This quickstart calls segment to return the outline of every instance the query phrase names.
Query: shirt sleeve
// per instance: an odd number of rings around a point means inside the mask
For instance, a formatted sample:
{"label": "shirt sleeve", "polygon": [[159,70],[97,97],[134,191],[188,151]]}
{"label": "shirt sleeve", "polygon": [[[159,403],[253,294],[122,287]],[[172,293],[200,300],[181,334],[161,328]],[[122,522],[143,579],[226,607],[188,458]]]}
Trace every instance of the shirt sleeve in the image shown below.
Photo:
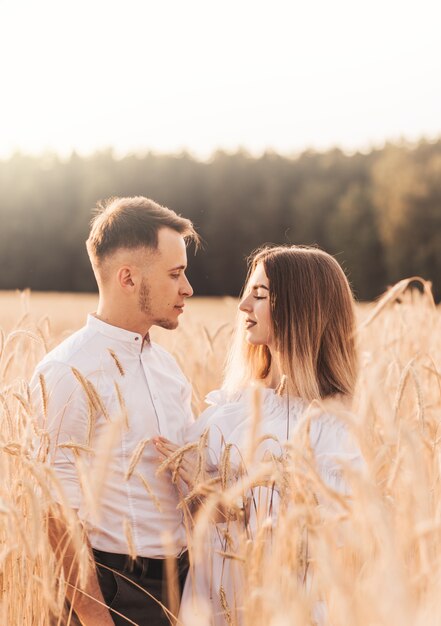
{"label": "shirt sleeve", "polygon": [[194,422],[194,416],[192,410],[192,387],[186,378],[185,383],[183,387],[181,396],[183,404],[186,414],[186,419],[184,429],[184,433]]}
{"label": "shirt sleeve", "polygon": [[311,445],[314,451],[318,469],[322,480],[332,489],[344,495],[350,495],[349,486],[345,478],[345,466],[351,469],[358,470],[362,468],[363,464],[362,456],[346,424],[339,420],[334,416],[325,414],[319,419],[314,421],[311,428]]}
{"label": "shirt sleeve", "polygon": [[35,372],[30,383],[33,405],[39,427],[49,438],[49,449],[47,460],[53,468],[64,489],[65,493],[70,504],[74,509],[79,509],[81,505],[81,488],[73,448],[63,447],[67,444],[78,444],[89,447],[90,419],[86,394],[68,365],[55,362],[40,364]]}

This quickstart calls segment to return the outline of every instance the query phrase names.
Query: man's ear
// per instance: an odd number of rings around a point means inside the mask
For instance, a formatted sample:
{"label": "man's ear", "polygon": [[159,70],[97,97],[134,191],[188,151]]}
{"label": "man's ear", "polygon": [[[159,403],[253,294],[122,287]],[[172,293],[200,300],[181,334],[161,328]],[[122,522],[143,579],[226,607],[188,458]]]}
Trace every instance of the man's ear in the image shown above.
{"label": "man's ear", "polygon": [[124,266],[118,269],[117,276],[118,282],[124,290],[132,291],[135,286],[136,279],[135,278],[133,269],[129,266]]}

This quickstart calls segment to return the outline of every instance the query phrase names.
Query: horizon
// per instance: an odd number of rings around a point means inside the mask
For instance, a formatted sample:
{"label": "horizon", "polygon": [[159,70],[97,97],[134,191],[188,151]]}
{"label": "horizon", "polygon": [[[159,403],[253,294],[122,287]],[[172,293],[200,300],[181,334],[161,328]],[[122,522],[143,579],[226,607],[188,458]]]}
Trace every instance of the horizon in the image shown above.
{"label": "horizon", "polygon": [[411,150],[415,149],[422,144],[434,145],[441,141],[441,131],[432,137],[423,135],[412,140],[402,136],[398,138],[388,138],[376,145],[347,149],[340,145],[335,144],[323,149],[318,149],[313,146],[309,146],[294,152],[285,152],[277,151],[271,148],[267,148],[260,152],[252,152],[244,146],[239,146],[235,149],[228,150],[221,147],[216,147],[207,155],[200,155],[189,149],[184,149],[166,152],[146,147],[120,153],[114,146],[109,145],[96,148],[89,152],[84,152],[74,149],[64,154],[58,151],[48,149],[41,151],[26,151],[18,149],[4,156],[0,154],[0,162],[6,162],[17,156],[37,159],[52,158],[57,159],[61,162],[67,162],[74,156],[87,160],[101,154],[110,153],[115,162],[131,156],[142,158],[148,155],[159,157],[179,158],[186,156],[197,162],[210,163],[219,153],[231,156],[242,154],[250,158],[257,160],[268,155],[273,155],[294,161],[306,154],[313,154],[322,155],[336,151],[340,152],[348,158],[358,155],[366,156],[384,149],[389,146]]}

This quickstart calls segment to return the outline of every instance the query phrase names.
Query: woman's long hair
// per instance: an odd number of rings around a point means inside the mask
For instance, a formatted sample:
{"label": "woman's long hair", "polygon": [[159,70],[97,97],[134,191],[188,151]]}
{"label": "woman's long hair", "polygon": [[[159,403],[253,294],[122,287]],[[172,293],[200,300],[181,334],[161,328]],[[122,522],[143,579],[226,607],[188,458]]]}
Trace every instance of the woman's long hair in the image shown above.
{"label": "woman's long hair", "polygon": [[262,247],[254,252],[249,259],[249,269],[244,291],[247,290],[250,277],[258,263],[262,263],[269,281],[270,306],[275,348],[273,356],[266,345],[254,346],[245,342],[245,330],[242,313],[227,363],[224,387],[229,395],[233,395],[254,380],[265,380],[271,369],[272,359],[277,359],[280,372],[286,376],[288,394],[299,396],[306,401],[328,398],[337,394],[352,395],[357,375],[357,360],[355,344],[355,325],[354,300],[347,278],[337,261],[329,254],[317,248],[294,246]]}

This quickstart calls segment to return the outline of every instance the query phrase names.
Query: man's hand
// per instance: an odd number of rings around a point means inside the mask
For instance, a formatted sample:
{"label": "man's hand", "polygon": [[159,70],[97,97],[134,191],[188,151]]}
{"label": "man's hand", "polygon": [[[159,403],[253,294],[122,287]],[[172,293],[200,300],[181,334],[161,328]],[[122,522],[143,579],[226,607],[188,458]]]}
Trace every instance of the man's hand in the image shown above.
{"label": "man's hand", "polygon": [[83,626],[116,626],[102,596],[95,571],[93,574],[94,581],[90,576],[87,586],[84,590],[88,595],[83,594],[79,589],[73,594],[73,607],[82,625]]}

